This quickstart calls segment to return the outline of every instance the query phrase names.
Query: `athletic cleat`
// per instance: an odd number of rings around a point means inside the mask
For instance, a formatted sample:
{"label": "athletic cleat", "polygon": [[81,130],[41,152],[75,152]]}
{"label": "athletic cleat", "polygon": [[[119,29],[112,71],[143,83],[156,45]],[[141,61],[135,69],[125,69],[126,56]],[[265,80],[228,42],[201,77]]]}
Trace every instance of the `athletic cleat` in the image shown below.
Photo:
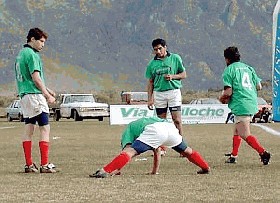
{"label": "athletic cleat", "polygon": [[56,168],[54,164],[50,163],[47,164],[40,167],[40,173],[56,173],[57,172],[55,168]]}
{"label": "athletic cleat", "polygon": [[107,173],[102,169],[98,170],[94,173],[95,174],[89,175],[89,177],[94,178],[106,178],[110,175]]}
{"label": "athletic cleat", "polygon": [[202,169],[198,171],[197,170],[197,174],[209,174],[210,172],[210,168],[206,169]]}
{"label": "athletic cleat", "polygon": [[232,163],[230,164],[234,163],[237,163],[237,159],[236,161],[237,157],[238,156],[234,156],[230,155],[229,158],[224,162],[227,163]]}
{"label": "athletic cleat", "polygon": [[26,164],[24,168],[25,172],[26,173],[34,173],[38,172],[38,169],[36,165],[35,164],[34,162],[33,164],[29,166],[27,165]]}
{"label": "athletic cleat", "polygon": [[231,156],[231,153],[226,153],[225,156]]}
{"label": "athletic cleat", "polygon": [[271,157],[271,154],[269,152],[265,151],[261,154],[260,155],[261,161],[263,164],[264,165],[268,165]]}

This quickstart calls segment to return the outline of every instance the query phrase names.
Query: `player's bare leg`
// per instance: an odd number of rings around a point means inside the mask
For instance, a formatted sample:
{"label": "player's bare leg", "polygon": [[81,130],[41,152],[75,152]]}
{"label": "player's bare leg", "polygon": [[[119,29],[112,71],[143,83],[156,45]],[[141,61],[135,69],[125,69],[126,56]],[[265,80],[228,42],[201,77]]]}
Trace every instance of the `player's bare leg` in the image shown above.
{"label": "player's bare leg", "polygon": [[258,138],[251,134],[250,127],[250,119],[248,118],[236,124],[236,129],[238,133],[248,144],[250,146],[256,151],[257,151],[264,165],[268,165],[270,160],[271,154],[265,150],[263,146],[259,143]]}
{"label": "player's bare leg", "polygon": [[182,124],[181,111],[171,111],[171,113],[172,119],[176,127],[179,131],[179,133],[181,136],[183,132],[182,129]]}

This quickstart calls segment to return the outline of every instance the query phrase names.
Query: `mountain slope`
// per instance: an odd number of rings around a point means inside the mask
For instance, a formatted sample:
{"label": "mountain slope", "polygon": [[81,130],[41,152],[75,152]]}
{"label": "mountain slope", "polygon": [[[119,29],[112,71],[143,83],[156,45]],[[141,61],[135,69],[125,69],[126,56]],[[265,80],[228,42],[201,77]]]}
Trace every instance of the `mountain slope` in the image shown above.
{"label": "mountain slope", "polygon": [[167,40],[169,51],[180,54],[187,69],[188,78],[184,80],[184,90],[206,90],[210,88],[218,88],[222,87],[221,74],[225,66],[223,55],[223,50],[228,46],[234,45],[239,47],[243,60],[254,66],[262,79],[271,80],[271,48],[272,14],[276,0],[233,0],[229,1],[219,0],[214,1],[202,0],[179,0],[175,1],[169,0],[164,1],[158,0],[99,0],[42,0],[38,1],[20,0],[0,0],[0,53],[1,57],[0,66],[0,87],[13,86],[14,75],[13,70],[13,65],[15,57],[25,40],[29,28],[38,26],[49,33],[49,38],[42,53],[47,74],[48,85],[58,91],[84,91],[93,90],[98,91],[111,89],[140,91],[145,90],[146,80],[144,76],[145,68],[152,56],[152,50],[151,43],[154,38],[161,37]]}

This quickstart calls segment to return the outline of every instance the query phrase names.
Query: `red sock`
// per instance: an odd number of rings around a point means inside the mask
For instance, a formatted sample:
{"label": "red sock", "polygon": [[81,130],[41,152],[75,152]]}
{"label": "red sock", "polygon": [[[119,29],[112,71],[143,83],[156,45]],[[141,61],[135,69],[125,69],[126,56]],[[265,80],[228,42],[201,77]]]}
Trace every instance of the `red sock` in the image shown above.
{"label": "red sock", "polygon": [[208,164],[202,157],[199,153],[193,150],[192,154],[187,156],[188,160],[198,166],[202,169],[206,170],[209,169],[209,165]]}
{"label": "red sock", "polygon": [[32,165],[33,161],[32,160],[32,141],[23,141],[22,144],[24,152],[26,164],[28,166]]}
{"label": "red sock", "polygon": [[41,165],[45,165],[48,164],[48,160],[49,148],[49,142],[44,141],[40,141],[39,144],[40,151],[41,157]]}
{"label": "red sock", "polygon": [[251,135],[250,135],[246,138],[246,142],[254,149],[260,154],[262,154],[265,150],[260,144],[255,136]]}
{"label": "red sock", "polygon": [[121,168],[123,168],[131,159],[131,158],[126,152],[122,152],[116,157],[108,164],[103,168],[105,172],[110,173],[116,170],[121,170]]}
{"label": "red sock", "polygon": [[233,140],[232,153],[231,153],[233,156],[237,156],[238,154],[239,149],[242,141],[242,138],[238,135],[234,135],[233,138]]}

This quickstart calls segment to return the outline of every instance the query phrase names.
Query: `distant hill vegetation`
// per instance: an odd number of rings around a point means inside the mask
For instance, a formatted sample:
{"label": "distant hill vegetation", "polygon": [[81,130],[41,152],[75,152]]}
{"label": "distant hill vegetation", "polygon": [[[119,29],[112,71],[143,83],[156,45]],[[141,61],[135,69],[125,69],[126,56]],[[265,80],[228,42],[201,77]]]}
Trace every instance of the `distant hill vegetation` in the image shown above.
{"label": "distant hill vegetation", "polygon": [[21,0],[0,0],[0,53],[1,57],[0,66],[0,86],[2,95],[13,95],[15,91],[13,66],[15,57],[25,41],[28,30],[32,27],[40,27],[50,35],[42,54],[47,76],[47,82],[49,87],[61,92],[84,92],[89,91],[94,92],[111,91],[119,92],[123,90],[128,91],[145,91],[146,80],[144,76],[145,68],[152,56],[152,50],[151,43],[154,38],[160,37],[166,39],[169,51],[180,54],[187,69],[188,78],[184,80],[183,92],[222,88],[221,75],[225,65],[222,51],[228,46],[234,45],[239,47],[243,60],[255,67],[261,78],[265,81],[271,80],[271,64],[272,12],[277,0],[217,0],[213,1],[203,0],[139,0],[135,1],[119,0],[56,0],[35,1]]}

